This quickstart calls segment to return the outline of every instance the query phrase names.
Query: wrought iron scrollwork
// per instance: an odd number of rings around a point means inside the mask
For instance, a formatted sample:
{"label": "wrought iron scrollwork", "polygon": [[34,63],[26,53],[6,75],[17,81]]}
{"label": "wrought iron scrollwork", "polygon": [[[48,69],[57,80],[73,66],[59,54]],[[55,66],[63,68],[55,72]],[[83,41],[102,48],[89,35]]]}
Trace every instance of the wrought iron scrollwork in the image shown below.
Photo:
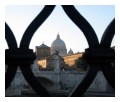
{"label": "wrought iron scrollwork", "polygon": [[[115,60],[115,55],[114,49],[112,49],[110,48],[111,42],[115,33],[115,19],[112,21],[106,29],[104,33],[100,43],[99,42],[96,34],[94,30],[85,18],[76,10],[74,6],[63,5],[62,7],[65,12],[72,21],[76,24],[78,28],[82,31],[86,38],[89,46],[89,48],[85,50],[85,55],[84,53],[83,57],[88,63],[89,64],[88,69],[85,76],[82,81],[77,88],[75,88],[71,94],[69,96],[73,97],[77,97],[82,96],[89,87],[96,76],[98,71],[98,66],[101,66],[101,68],[107,80],[114,89],[115,87],[115,73],[111,64],[112,61]],[[23,35],[23,36],[20,43],[20,47],[18,48],[16,40],[11,30],[7,24],[5,24],[5,37],[9,47],[10,48],[5,51],[6,59],[6,63],[8,66],[8,68],[6,72],[5,85],[6,85],[5,88],[7,89],[15,76],[16,71],[18,66],[20,66],[20,68],[26,80],[39,96],[45,97],[49,97],[50,95],[47,91],[38,81],[35,77],[30,67],[31,63],[32,64],[36,57],[34,53],[33,54],[33,50],[29,49],[29,46],[31,39],[35,32],[39,27],[48,17],[51,14],[55,7],[54,5],[51,6],[45,6],[44,8],[32,22],[28,27]]]}
{"label": "wrought iron scrollwork", "polygon": [[[8,52],[8,55],[11,49],[11,52],[16,49],[17,49],[17,43],[13,33],[7,24],[6,22],[5,25],[5,37],[9,48],[9,52],[7,49],[5,52],[5,57],[6,57]],[[6,64],[7,64],[9,65],[6,72],[5,79],[5,89],[7,89],[12,81],[14,77],[17,70],[17,66],[15,64],[14,66],[8,64],[8,62],[10,61],[6,61],[9,59],[7,58],[6,58],[5,63]]]}
{"label": "wrought iron scrollwork", "polygon": [[108,49],[110,51],[106,52],[109,53],[109,56],[106,57],[108,57],[108,61],[109,61],[105,66],[101,66],[102,70],[104,74],[104,75],[108,81],[111,86],[115,89],[115,68],[111,65],[111,61],[114,61],[115,59],[115,53],[114,49],[111,49],[110,46],[115,33],[115,20],[114,18],[110,24],[109,24],[104,33],[100,43],[100,46]]}
{"label": "wrought iron scrollwork", "polygon": [[[94,79],[98,71],[97,67],[102,64],[101,68],[106,78],[112,87],[114,88],[115,84],[115,79],[113,70],[111,70],[112,66],[111,65],[111,60],[114,60],[114,49],[112,49],[110,48],[111,42],[113,38],[115,31],[115,20],[112,21],[107,28],[104,34],[103,35],[100,45],[99,43],[96,34],[91,26],[84,18],[74,7],[75,6],[63,6],[63,8],[66,13],[69,17],[83,32],[87,40],[89,47],[89,48],[85,50],[85,55],[84,53],[83,58],[87,60],[89,64],[89,67],[87,72],[85,76],[80,84],[70,95],[71,96],[82,96],[84,93],[88,88]],[[108,69],[110,66],[110,70]],[[105,55],[108,54],[108,56]],[[112,79],[112,80],[110,79],[111,77]],[[103,59],[105,58],[106,60]],[[109,51],[109,55],[108,53]],[[102,53],[102,57],[101,55]],[[92,60],[92,64],[91,62]],[[103,46],[105,47],[102,47]],[[102,61],[103,60],[105,61]]]}
{"label": "wrought iron scrollwork", "polygon": [[[6,64],[8,65],[8,69],[6,72],[6,90],[12,81],[17,69],[17,66],[20,66],[20,68],[26,80],[35,91],[38,95],[43,97],[45,96],[47,96],[45,97],[50,96],[48,92],[45,89],[38,81],[35,77],[33,73],[30,68],[30,66],[33,62],[35,59],[35,53],[34,55],[33,50],[29,49],[29,47],[30,41],[34,33],[37,29],[47,18],[51,13],[53,10],[55,6],[45,6],[43,10],[41,12],[33,21],[29,26],[25,32],[23,36],[21,41],[20,48],[15,47],[15,45],[17,45],[14,39],[16,38],[14,37],[12,32],[6,23],[5,27],[7,28],[6,31],[6,38],[10,38],[7,36],[11,36],[11,39],[9,40],[13,40],[13,42],[11,43],[9,43],[10,41],[8,40],[10,39],[6,39],[8,43],[10,44],[7,44],[11,47],[13,43],[15,50],[13,52],[13,50],[11,51],[10,49],[6,50]],[[14,64],[17,64],[15,68],[14,69]],[[9,68],[9,66],[12,64],[12,66],[11,68],[10,66]],[[9,31],[10,33],[12,35],[9,35]],[[14,70],[13,68],[12,70],[12,68],[13,66]]]}

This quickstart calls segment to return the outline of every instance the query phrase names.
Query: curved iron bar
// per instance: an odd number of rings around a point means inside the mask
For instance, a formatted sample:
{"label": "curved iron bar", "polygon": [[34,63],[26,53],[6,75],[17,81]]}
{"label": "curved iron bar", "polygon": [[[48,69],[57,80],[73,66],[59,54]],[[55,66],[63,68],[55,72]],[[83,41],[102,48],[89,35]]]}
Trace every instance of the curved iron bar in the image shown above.
{"label": "curved iron bar", "polygon": [[104,33],[101,40],[100,45],[102,47],[107,47],[105,48],[109,47],[109,49],[113,38],[115,34],[115,20],[114,18],[110,24],[109,24]]}
{"label": "curved iron bar", "polygon": [[[37,29],[47,18],[51,13],[53,10],[55,6],[45,6],[41,13],[39,13],[39,14],[33,21],[29,26],[25,32],[23,36],[20,44],[20,48],[18,49],[17,47],[17,50],[15,54],[14,55],[15,59],[16,57],[18,62],[17,61],[18,66],[19,64],[22,65],[20,64],[25,65],[26,65],[23,61],[23,64],[22,63],[22,59],[24,59],[22,56],[22,55],[26,54],[26,53],[25,49],[30,52],[28,55],[25,56],[25,60],[26,58],[27,60],[28,56],[31,52],[32,55],[31,54],[30,64],[31,62],[34,58],[34,55],[31,51],[31,50],[28,49],[30,41],[34,33]],[[25,78],[32,87],[39,95],[44,96],[49,96],[48,92],[46,91],[36,79],[34,75],[30,70],[30,66],[29,68],[26,72],[26,69],[21,68],[21,70]],[[25,76],[26,73],[30,75],[30,77],[26,77],[26,75]],[[31,83],[31,80],[28,79],[33,79],[32,82],[34,83]],[[35,83],[36,84],[39,84],[37,85],[36,86],[35,88]],[[33,59],[32,57],[33,55]],[[29,63],[28,61],[27,63]],[[13,59],[14,61],[14,58]],[[39,89],[41,90],[38,90]]]}
{"label": "curved iron bar", "polygon": [[114,90],[115,88],[115,72],[112,65],[110,64],[106,64],[108,65],[101,66],[103,73],[108,82],[112,87]]}
{"label": "curved iron bar", "polygon": [[27,31],[25,31],[20,44],[20,48],[24,48],[24,49],[29,47],[30,42],[32,37],[35,32],[39,27],[48,17],[52,12],[54,10],[55,6],[56,5],[47,5],[49,6],[45,6],[44,8],[38,15],[31,23],[26,30]]}
{"label": "curved iron bar", "polygon": [[[9,49],[12,50],[17,48],[17,43],[13,33],[7,23],[5,23],[5,38],[7,42]],[[15,76],[17,70],[17,66],[9,65],[6,71],[5,76],[5,90],[9,87],[11,83]]]}
{"label": "curved iron bar", "polygon": [[[53,11],[55,7],[54,5],[51,6],[47,5],[49,6],[45,6],[44,8],[32,22],[28,27],[25,32],[22,38],[20,45],[20,49],[28,49],[29,47],[29,46],[31,39],[35,32],[38,28],[48,17],[52,12]],[[38,94],[40,96],[50,96],[47,91],[46,91],[44,87],[42,87],[42,86],[36,79],[34,75],[30,69],[30,67],[29,65],[29,69],[25,70],[27,69],[25,68],[20,67],[23,74],[26,80]],[[28,73],[26,74],[30,76],[29,77],[24,74]],[[32,79],[32,81],[30,80],[28,79]]]}
{"label": "curved iron bar", "polygon": [[87,71],[85,76],[84,77],[82,81],[79,85],[79,86],[76,87],[78,88],[74,88],[76,89],[72,91],[74,92],[70,92],[72,93],[68,96],[74,97],[78,97],[82,96],[89,87],[93,81],[96,75],[97,75],[98,69],[96,67],[98,66],[90,65]]}
{"label": "curved iron bar", "polygon": [[[112,20],[112,21],[106,29],[102,37],[100,44],[100,46],[106,48],[106,47],[110,48],[111,43],[115,33],[115,19]],[[113,70],[116,70],[112,67],[111,63],[103,66],[101,66],[101,68],[105,77],[108,81],[111,86],[115,89],[115,71]],[[114,51],[113,54],[115,53]]]}
{"label": "curved iron bar", "polygon": [[[68,16],[79,28],[80,29],[82,30],[87,40],[89,47],[90,48],[95,48],[99,46],[98,38],[97,38],[96,34],[91,26],[83,16],[76,10],[74,6],[67,6],[69,5],[65,6],[64,5],[62,6],[64,10]],[[82,96],[84,93],[88,88],[94,79],[98,71],[98,69],[92,68],[90,64],[90,67],[86,73],[86,74],[82,81],[76,89],[70,94],[72,98],[73,97],[75,96],[77,97]]]}
{"label": "curved iron bar", "polygon": [[91,26],[85,18],[76,10],[74,6],[70,5],[71,6],[66,5],[68,6],[62,5],[63,8],[65,12],[68,16],[77,26],[77,28],[78,26],[80,30],[81,28],[81,30],[84,34],[87,40],[89,47],[92,48],[93,46],[93,48],[98,46],[99,42],[95,32]]}
{"label": "curved iron bar", "polygon": [[15,76],[17,70],[17,66],[9,65],[5,74],[5,90],[7,90],[7,89],[10,85]]}
{"label": "curved iron bar", "polygon": [[9,49],[16,49],[17,47],[17,43],[13,33],[7,23],[5,23],[5,38],[7,42]]}
{"label": "curved iron bar", "polygon": [[49,97],[50,95],[46,90],[34,76],[34,75],[31,69],[30,68],[29,64],[28,66],[20,66],[22,72],[24,77],[29,84],[34,90],[38,95],[38,96],[45,97]]}

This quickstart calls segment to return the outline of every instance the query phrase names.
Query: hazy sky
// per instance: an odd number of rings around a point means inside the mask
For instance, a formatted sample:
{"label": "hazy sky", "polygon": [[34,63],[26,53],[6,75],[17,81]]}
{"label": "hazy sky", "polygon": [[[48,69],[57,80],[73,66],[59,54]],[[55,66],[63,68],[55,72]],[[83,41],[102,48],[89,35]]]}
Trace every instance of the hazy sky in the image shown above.
{"label": "hazy sky", "polygon": [[[52,13],[46,20],[38,29],[35,33],[32,39],[29,47],[35,50],[35,46],[39,46],[40,45],[44,42],[46,45],[51,46],[52,42],[56,39],[58,32],[61,38],[66,44],[68,51],[71,47],[74,52],[78,52],[84,51],[84,49],[88,47],[88,45],[86,39],[83,34],[79,29],[68,17],[63,10],[61,6],[56,6],[53,12]],[[15,6],[6,6],[5,11],[5,19],[7,23],[10,27],[15,35],[18,45],[20,44],[20,41],[24,32],[33,19],[34,19],[43,8],[44,6],[35,5],[33,6],[22,6],[19,5]],[[115,6],[106,5],[102,6],[96,5],[98,6],[90,5],[92,6],[85,5],[87,6],[81,5],[77,6],[75,6],[78,11],[87,19],[94,29],[97,34],[99,40],[99,42],[101,38],[103,34],[103,33],[110,22],[112,21],[115,16]],[[113,39],[112,46],[115,44]],[[7,42],[6,44],[6,49],[7,47]]]}

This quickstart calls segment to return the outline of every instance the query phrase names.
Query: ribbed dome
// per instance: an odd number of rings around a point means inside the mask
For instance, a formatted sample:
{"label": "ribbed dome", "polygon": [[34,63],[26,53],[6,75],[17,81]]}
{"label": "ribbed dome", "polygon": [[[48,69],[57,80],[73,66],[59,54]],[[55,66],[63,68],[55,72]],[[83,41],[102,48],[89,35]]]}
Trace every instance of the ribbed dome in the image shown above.
{"label": "ribbed dome", "polygon": [[54,54],[57,50],[59,54],[61,56],[65,56],[67,53],[66,45],[65,45],[64,41],[60,39],[60,35],[58,34],[56,39],[55,39],[51,45],[51,54]]}
{"label": "ribbed dome", "polygon": [[61,40],[59,35],[58,33],[56,40],[55,39],[51,45],[52,48],[58,47],[62,47],[66,48],[66,46],[63,40]]}

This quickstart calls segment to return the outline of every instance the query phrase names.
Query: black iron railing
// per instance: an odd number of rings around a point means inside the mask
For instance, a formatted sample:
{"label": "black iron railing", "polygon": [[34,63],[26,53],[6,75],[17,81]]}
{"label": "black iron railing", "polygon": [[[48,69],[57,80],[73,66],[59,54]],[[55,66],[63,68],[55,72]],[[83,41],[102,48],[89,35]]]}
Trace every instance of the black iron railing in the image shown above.
{"label": "black iron railing", "polygon": [[[111,86],[115,89],[115,70],[112,65],[112,62],[115,61],[115,51],[110,46],[115,33],[115,19],[113,19],[106,29],[103,35],[100,43],[99,44],[98,38],[95,32],[91,26],[85,18],[76,10],[74,6],[63,5],[62,7],[68,16],[76,25],[82,31],[86,38],[89,46],[89,48],[85,50],[83,57],[88,63],[88,69],[85,76],[80,84],[69,96],[73,97],[77,97],[82,96],[91,84],[96,76],[99,69],[98,67],[100,66],[103,73],[105,77]],[[38,15],[31,23],[28,27],[23,35],[23,36],[20,43],[20,47],[18,47],[16,40],[13,33],[7,23],[5,25],[5,36],[9,49],[6,49],[5,52],[5,64],[9,65],[8,66],[5,76],[5,89],[7,90],[15,76],[17,69],[18,66],[20,66],[20,68],[24,77],[29,84],[39,96],[44,97],[50,97],[50,95],[47,91],[38,81],[35,77],[30,67],[31,63],[32,64],[36,57],[32,49],[29,49],[29,47],[31,39],[35,32],[48,17],[51,14],[55,7],[54,5],[45,6],[44,8]]]}

